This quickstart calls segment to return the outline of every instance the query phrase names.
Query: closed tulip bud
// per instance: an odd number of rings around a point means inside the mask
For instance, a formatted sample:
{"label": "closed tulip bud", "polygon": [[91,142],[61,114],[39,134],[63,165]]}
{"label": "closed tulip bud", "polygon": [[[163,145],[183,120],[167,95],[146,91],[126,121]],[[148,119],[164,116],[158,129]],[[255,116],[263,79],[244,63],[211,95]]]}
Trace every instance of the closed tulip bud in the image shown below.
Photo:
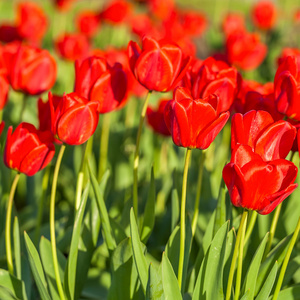
{"label": "closed tulip bud", "polygon": [[277,12],[275,7],[274,4],[270,1],[259,1],[253,8],[251,17],[254,24],[254,25],[263,30],[269,30],[273,28],[275,24],[277,16]]}
{"label": "closed tulip bud", "polygon": [[55,137],[62,141],[64,143],[71,145],[79,145],[84,143],[90,138],[97,128],[99,117],[97,110],[99,105],[97,101],[91,101],[78,95],[75,93],[65,94],[58,104],[54,102],[52,94],[49,92],[49,99],[51,114],[51,130]]}
{"label": "closed tulip bud", "polygon": [[8,78],[13,89],[24,92],[31,95],[38,95],[52,88],[55,82],[57,73],[57,67],[54,59],[47,50],[43,50],[32,47],[14,43],[9,47],[4,47],[4,56],[7,56],[8,60],[7,64]]}
{"label": "closed tulip bud", "polygon": [[125,71],[123,71],[122,65],[116,62],[112,67],[108,64],[106,59],[104,58],[94,56],[87,58],[82,62],[76,61],[75,66],[76,79],[75,80],[75,87],[74,91],[79,95],[93,101],[98,101],[99,105],[99,113],[106,113],[124,106],[127,99],[127,77]]}
{"label": "closed tulip bud", "polygon": [[53,137],[50,131],[40,131],[35,128],[34,125],[27,123],[20,123],[13,133],[13,127],[9,127],[7,134],[7,138],[4,153],[4,162],[7,167],[30,176],[31,176],[48,165],[54,156],[55,148],[52,142]]}
{"label": "closed tulip bud", "polygon": [[283,159],[287,156],[291,149],[297,132],[295,127],[288,122],[281,120],[275,122],[270,114],[265,111],[256,111],[252,110],[244,115],[238,113],[233,116],[232,121],[232,126],[231,131],[232,135],[231,142],[231,148],[234,149],[239,144],[245,144],[250,146],[254,152],[260,155],[264,161],[269,161],[279,159]]}
{"label": "closed tulip bud", "polygon": [[228,119],[230,114],[228,111],[220,114],[218,112],[218,106],[219,98],[213,94],[203,99],[193,99],[190,94],[187,88],[178,87],[174,92],[174,99],[168,102],[165,108],[165,122],[172,136],[173,142],[178,146],[189,148],[194,148],[203,149],[207,149],[224,126]]}
{"label": "closed tulip bud", "polygon": [[182,79],[191,61],[191,57],[185,57],[181,48],[174,43],[163,40],[157,41],[155,39],[145,36],[142,41],[142,49],[134,42],[131,40],[127,47],[130,66],[133,73],[136,78],[143,86],[149,90],[164,92],[174,89],[179,81]]}
{"label": "closed tulip bud", "polygon": [[297,175],[297,167],[291,162],[283,159],[279,159],[268,162],[264,161],[259,154],[253,152],[250,146],[246,145],[239,145],[233,150],[232,155],[231,162],[224,167],[223,172],[223,179],[228,189],[232,204],[235,206],[257,211],[258,213],[263,215],[271,213],[277,206],[295,190],[297,186],[294,182]]}

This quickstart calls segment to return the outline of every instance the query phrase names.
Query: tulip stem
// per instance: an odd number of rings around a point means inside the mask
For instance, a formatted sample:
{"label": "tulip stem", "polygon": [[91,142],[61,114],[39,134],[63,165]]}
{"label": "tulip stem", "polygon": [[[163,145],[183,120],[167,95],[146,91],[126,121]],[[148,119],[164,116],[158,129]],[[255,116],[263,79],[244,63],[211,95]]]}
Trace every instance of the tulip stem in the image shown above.
{"label": "tulip stem", "polygon": [[45,171],[43,176],[42,185],[42,193],[38,206],[38,212],[36,224],[35,235],[35,242],[37,245],[39,238],[40,234],[40,230],[42,221],[44,206],[44,201],[46,197],[46,194],[49,182],[50,172],[50,166],[48,166]]}
{"label": "tulip stem", "polygon": [[244,244],[246,244],[248,241],[250,237],[256,222],[257,216],[258,215],[256,211],[253,210],[251,213],[251,215],[249,223],[247,227],[247,231],[246,232]]}
{"label": "tulip stem", "polygon": [[287,267],[292,251],[297,240],[298,235],[300,230],[300,217],[297,224],[297,225],[291,240],[285,257],[283,262],[279,276],[276,287],[274,292],[273,299],[274,300],[276,300],[280,291],[284,277]]}
{"label": "tulip stem", "polygon": [[229,300],[231,295],[231,291],[233,280],[236,262],[238,255],[240,242],[242,237],[242,233],[244,232],[244,225],[247,219],[247,212],[248,211],[244,210],[240,223],[240,224],[236,240],[234,251],[231,263],[230,270],[228,278],[228,281],[226,293],[226,300]]}
{"label": "tulip stem", "polygon": [[110,124],[110,113],[107,113],[103,115],[103,119],[101,132],[100,147],[99,157],[98,176],[98,181],[99,183],[103,175],[106,170],[107,160],[107,156],[109,140]]}
{"label": "tulip stem", "polygon": [[182,286],[183,268],[184,263],[185,241],[185,224],[186,202],[186,198],[187,180],[189,163],[191,155],[191,149],[187,148],[186,151],[184,170],[183,174],[182,193],[181,201],[180,218],[180,245],[179,254],[178,275],[178,281],[179,287],[181,290]]}
{"label": "tulip stem", "polygon": [[137,135],[136,141],[136,145],[134,157],[133,179],[133,207],[136,218],[138,221],[138,176],[139,156],[139,147],[142,130],[145,117],[151,92],[152,91],[149,91],[146,97],[142,110],[140,117],[139,125]]}
{"label": "tulip stem", "polygon": [[199,206],[201,193],[202,183],[203,172],[205,156],[205,152],[202,150],[200,153],[200,161],[198,177],[197,184],[197,189],[195,202],[194,209],[194,214],[192,220],[192,236],[194,237],[196,229],[199,212]]}
{"label": "tulip stem", "polygon": [[235,293],[234,300],[239,300],[241,281],[242,273],[243,255],[244,242],[246,226],[247,222],[247,217],[248,211],[245,210],[243,214],[244,215],[245,213],[245,220],[241,226],[239,231],[241,231],[241,234],[239,244],[239,253],[237,270],[236,281]]}
{"label": "tulip stem", "polygon": [[7,260],[8,270],[11,275],[14,275],[14,268],[13,263],[11,241],[11,218],[13,203],[13,201],[17,185],[18,182],[20,177],[20,173],[17,173],[12,184],[9,196],[7,209],[6,216],[5,238]]}
{"label": "tulip stem", "polygon": [[57,159],[54,171],[52,186],[51,192],[50,205],[50,234],[51,240],[52,256],[54,268],[55,276],[55,278],[58,290],[60,297],[61,300],[65,299],[64,293],[61,282],[59,272],[59,268],[58,263],[56,246],[55,229],[55,200],[57,183],[58,175],[62,159],[65,149],[66,145],[62,144]]}
{"label": "tulip stem", "polygon": [[269,238],[267,243],[263,258],[264,261],[271,248],[273,240],[275,234],[278,221],[281,210],[282,204],[281,202],[276,208],[274,214],[271,225],[270,230]]}

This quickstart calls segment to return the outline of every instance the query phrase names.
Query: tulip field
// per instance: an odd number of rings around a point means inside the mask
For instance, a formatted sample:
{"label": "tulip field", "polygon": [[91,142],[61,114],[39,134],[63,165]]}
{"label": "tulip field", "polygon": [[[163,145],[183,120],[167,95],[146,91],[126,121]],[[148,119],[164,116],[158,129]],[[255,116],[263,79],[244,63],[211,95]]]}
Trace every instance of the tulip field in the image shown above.
{"label": "tulip field", "polygon": [[300,179],[299,175],[300,119],[300,5],[297,1],[179,0],[1,0],[0,5],[0,151],[3,158],[0,168],[0,300],[141,300],[300,300]]}

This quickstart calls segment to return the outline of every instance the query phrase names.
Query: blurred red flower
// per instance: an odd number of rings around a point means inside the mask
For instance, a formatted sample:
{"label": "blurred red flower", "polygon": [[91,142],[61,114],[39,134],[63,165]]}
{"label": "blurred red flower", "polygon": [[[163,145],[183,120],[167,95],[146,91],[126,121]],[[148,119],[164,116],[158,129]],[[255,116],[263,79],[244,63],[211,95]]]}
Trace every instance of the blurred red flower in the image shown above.
{"label": "blurred red flower", "polygon": [[76,61],[75,66],[75,86],[74,91],[79,95],[93,101],[98,101],[99,105],[98,110],[99,113],[106,113],[121,107],[126,104],[127,96],[127,77],[120,63],[115,63],[112,67],[108,64],[106,59],[100,57],[94,56],[87,58],[81,62]]}
{"label": "blurred red flower", "polygon": [[161,99],[158,104],[158,108],[156,110],[150,107],[147,108],[147,112],[146,112],[148,123],[150,126],[155,132],[165,136],[170,136],[171,134],[168,129],[165,122],[164,117],[164,111],[167,104],[169,100]]}
{"label": "blurred red flower", "polygon": [[183,77],[188,67],[192,57],[185,57],[181,48],[174,43],[163,40],[157,41],[150,37],[145,36],[142,41],[142,48],[141,50],[137,43],[130,41],[127,48],[130,66],[133,73],[136,78],[143,86],[149,90],[153,90],[163,92],[165,92],[175,88],[177,84]]}
{"label": "blurred red flower", "polygon": [[246,32],[235,32],[227,37],[226,43],[226,47],[227,55],[229,62],[234,65],[238,68],[244,70],[252,70],[257,68],[263,61],[266,56],[267,52],[267,46],[261,42],[258,34]]}
{"label": "blurred red flower", "polygon": [[48,25],[48,21],[46,15],[41,7],[34,2],[23,2],[18,4],[17,25],[18,32],[21,37],[29,42],[33,45],[38,45],[44,36],[46,32]]}
{"label": "blurred red flower", "polygon": [[97,110],[99,105],[97,101],[89,101],[85,98],[80,96],[75,93],[65,94],[58,104],[54,102],[51,92],[49,92],[49,99],[51,115],[51,130],[54,136],[64,143],[71,145],[79,145],[84,143],[90,138],[97,128],[99,117]]}
{"label": "blurred red flower", "polygon": [[20,123],[13,133],[12,125],[8,130],[6,143],[4,151],[4,162],[7,167],[16,170],[29,176],[31,176],[48,165],[54,156],[55,148],[52,142],[53,138],[52,134],[48,131],[40,131],[35,128],[34,125],[27,123]]}
{"label": "blurred red flower", "polygon": [[283,159],[287,156],[291,149],[297,132],[295,127],[286,121],[280,120],[275,122],[270,114],[265,111],[258,111],[252,110],[243,115],[238,113],[233,115],[232,119],[231,136],[231,150],[235,149],[237,145],[242,144],[250,146],[254,152],[260,155],[264,161],[269,161],[279,159]]}
{"label": "blurred red flower", "polygon": [[235,206],[257,211],[258,213],[263,215],[271,213],[276,207],[296,189],[297,184],[293,183],[295,181],[297,174],[297,167],[291,162],[283,159],[279,159],[268,162],[264,161],[261,156],[254,152],[250,146],[246,145],[237,145],[233,150],[231,158],[231,162],[226,165],[223,170],[223,179],[228,189],[232,204]]}
{"label": "blurred red flower", "polygon": [[264,30],[268,30],[273,28],[275,24],[277,17],[277,12],[276,8],[273,3],[274,2],[268,1],[261,1],[254,5],[251,16],[254,24],[256,26],[260,29]]}
{"label": "blurred red flower", "polygon": [[189,148],[194,148],[203,149],[207,149],[224,126],[228,119],[230,114],[228,111],[220,114],[218,112],[219,97],[215,95],[209,95],[208,97],[201,99],[193,99],[188,89],[183,87],[178,87],[174,92],[173,100],[170,100],[166,105],[164,113],[165,122],[172,136],[173,142],[178,146]]}
{"label": "blurred red flower", "polygon": [[5,43],[9,43],[14,41],[18,41],[22,39],[20,35],[19,34],[18,29],[15,25],[9,24],[1,24],[0,27],[0,41]]}
{"label": "blurred red flower", "polygon": [[107,22],[111,24],[118,24],[123,22],[129,19],[132,13],[132,6],[128,1],[120,0],[113,0],[108,4],[106,5],[99,15],[100,20],[103,21]]}
{"label": "blurred red flower", "polygon": [[245,23],[245,19],[243,15],[236,13],[228,13],[223,20],[222,25],[222,29],[226,37],[234,33],[242,31],[246,31]]}
{"label": "blurred red flower", "polygon": [[78,29],[80,33],[84,34],[89,37],[91,37],[95,35],[99,29],[100,27],[100,22],[99,18],[95,12],[91,11],[82,11],[77,15],[76,20],[76,24]]}
{"label": "blurred red flower", "polygon": [[56,41],[56,48],[59,54],[65,59],[72,61],[85,58],[88,54],[89,50],[90,47],[88,38],[83,34],[79,33],[69,33],[59,37]]}

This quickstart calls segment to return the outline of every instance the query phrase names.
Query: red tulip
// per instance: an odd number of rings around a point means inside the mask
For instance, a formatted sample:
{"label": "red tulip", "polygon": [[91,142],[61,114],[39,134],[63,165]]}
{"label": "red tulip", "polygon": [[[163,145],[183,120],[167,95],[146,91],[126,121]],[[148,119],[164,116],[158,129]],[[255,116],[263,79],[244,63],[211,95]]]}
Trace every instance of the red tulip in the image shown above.
{"label": "red tulip", "polygon": [[98,16],[92,11],[83,11],[77,16],[76,21],[77,27],[79,31],[87,36],[90,37],[94,36],[99,29],[100,27],[100,22]]}
{"label": "red tulip", "polygon": [[75,0],[54,0],[55,3],[57,8],[58,9],[62,11],[66,11],[66,10],[70,9],[71,6],[74,1],[75,3]]}
{"label": "red tulip", "polygon": [[171,135],[166,125],[164,118],[164,111],[166,106],[168,102],[168,100],[161,99],[159,102],[157,110],[155,110],[150,107],[147,108],[147,112],[146,112],[148,123],[155,132],[165,136],[169,136]]}
{"label": "red tulip", "polygon": [[266,162],[258,154],[253,152],[250,146],[246,145],[239,145],[233,150],[232,155],[231,162],[224,167],[223,172],[223,179],[228,189],[232,204],[235,206],[257,211],[260,214],[268,214],[295,190],[297,186],[294,182],[297,175],[297,168],[292,162],[282,159]]}
{"label": "red tulip", "polygon": [[75,87],[74,91],[79,95],[88,99],[99,102],[99,112],[104,113],[120,108],[124,105],[127,99],[127,79],[126,74],[123,70],[121,65],[117,63],[112,67],[107,63],[106,59],[94,56],[85,59],[82,63],[76,61],[75,66],[76,79],[75,82]]}
{"label": "red tulip", "polygon": [[193,36],[198,36],[202,35],[205,30],[207,26],[207,22],[206,18],[204,14],[200,12],[189,10],[191,11],[182,11],[181,14],[181,20],[182,26],[186,35]]}
{"label": "red tulip", "polygon": [[89,43],[88,39],[84,34],[78,33],[71,33],[63,35],[56,40],[56,48],[59,54],[65,59],[72,61],[85,58],[88,54],[90,46]]}
{"label": "red tulip", "polygon": [[112,24],[116,24],[121,23],[126,20],[129,19],[132,11],[132,6],[129,2],[122,0],[114,0],[107,5],[99,15],[101,21],[105,21]]}
{"label": "red tulip", "polygon": [[284,61],[286,57],[291,56],[297,57],[296,58],[296,59],[298,70],[300,69],[300,49],[296,48],[283,48],[280,55],[277,60],[278,66]]}
{"label": "red tulip", "polygon": [[284,159],[290,151],[292,147],[296,134],[296,128],[286,121],[282,120],[275,122],[269,113],[265,111],[256,111],[252,110],[244,115],[238,113],[233,116],[232,121],[231,134],[232,132],[231,143],[231,150],[235,149],[240,144],[244,144],[250,146],[254,152],[260,155],[264,161],[269,161],[279,159]]}
{"label": "red tulip", "polygon": [[259,1],[253,8],[251,17],[254,24],[259,28],[263,30],[268,30],[273,28],[276,21],[277,13],[276,9],[274,5],[271,1]]}
{"label": "red tulip", "polygon": [[242,31],[246,31],[245,20],[244,16],[240,14],[236,13],[230,13],[228,14],[227,14],[222,23],[222,29],[225,35],[228,36],[231,34]]}
{"label": "red tulip", "polygon": [[44,12],[40,6],[33,2],[22,2],[24,3],[19,3],[18,8],[17,25],[18,33],[22,38],[35,44],[39,43],[44,36],[46,32],[48,25],[47,17]]}
{"label": "red tulip", "polygon": [[261,43],[258,35],[254,33],[242,32],[237,32],[228,36],[226,43],[226,49],[229,62],[239,68],[243,70],[252,70],[258,67],[263,61],[266,56],[267,52],[267,48],[265,44]]}
{"label": "red tulip", "polygon": [[150,12],[157,18],[161,20],[164,20],[169,17],[171,12],[175,9],[175,1],[173,0],[166,0],[162,1],[158,0],[147,0],[147,2]]}
{"label": "red tulip", "polygon": [[9,86],[9,82],[8,81],[4,75],[0,74],[0,110],[2,110],[6,104],[8,99]]}
{"label": "red tulip", "polygon": [[8,78],[11,85],[15,90],[19,90],[32,95],[36,95],[51,89],[55,82],[57,71],[56,63],[54,59],[47,50],[43,50],[18,43],[12,43],[5,46],[3,55],[7,65],[6,66],[8,73]]}
{"label": "red tulip", "polygon": [[9,43],[15,41],[21,40],[22,39],[19,34],[18,29],[15,25],[7,24],[1,24],[0,27],[0,41],[5,43]]}
{"label": "red tulip", "polygon": [[1,121],[0,126],[0,137],[2,133],[5,126],[5,122],[3,121]]}
{"label": "red tulip", "polygon": [[279,112],[285,114],[289,117],[299,121],[300,119],[300,95],[299,91],[300,83],[300,75],[296,57],[292,56],[289,56],[283,59],[277,70],[274,81],[275,99],[277,103],[277,108]]}
{"label": "red tulip", "polygon": [[192,79],[192,94],[194,98],[202,98],[206,97],[210,94],[214,94],[219,96],[219,107],[220,111],[226,111],[230,109],[236,96],[240,86],[241,81],[241,77],[235,68],[231,67],[223,61],[217,60],[212,57],[210,57],[203,61],[202,65],[197,74]]}
{"label": "red tulip", "polygon": [[188,89],[179,86],[174,92],[173,100],[170,100],[166,105],[164,114],[165,122],[172,136],[173,142],[178,146],[190,148],[207,149],[228,120],[230,113],[226,112],[219,114],[218,111],[219,98],[213,94],[203,99],[193,99]]}
{"label": "red tulip", "polygon": [[49,94],[49,98],[51,113],[51,130],[55,137],[59,139],[63,142],[70,145],[77,145],[82,144],[89,139],[97,128],[99,117],[97,110],[99,105],[97,101],[88,101],[87,99],[80,96],[75,93],[65,94],[56,107],[51,92]]}
{"label": "red tulip", "polygon": [[149,90],[164,92],[168,91],[176,87],[177,83],[182,79],[192,58],[188,57],[185,58],[180,47],[173,43],[162,40],[158,42],[152,38],[148,37],[144,37],[142,41],[142,49],[140,49],[136,42],[130,41],[128,45],[128,53],[130,66],[132,71],[136,78],[143,86]]}
{"label": "red tulip", "polygon": [[7,167],[16,170],[29,176],[31,176],[48,165],[54,156],[55,148],[52,142],[53,140],[52,134],[48,131],[38,131],[32,124],[26,123],[20,123],[12,134],[12,126],[8,128],[6,144],[4,151],[4,162]]}

